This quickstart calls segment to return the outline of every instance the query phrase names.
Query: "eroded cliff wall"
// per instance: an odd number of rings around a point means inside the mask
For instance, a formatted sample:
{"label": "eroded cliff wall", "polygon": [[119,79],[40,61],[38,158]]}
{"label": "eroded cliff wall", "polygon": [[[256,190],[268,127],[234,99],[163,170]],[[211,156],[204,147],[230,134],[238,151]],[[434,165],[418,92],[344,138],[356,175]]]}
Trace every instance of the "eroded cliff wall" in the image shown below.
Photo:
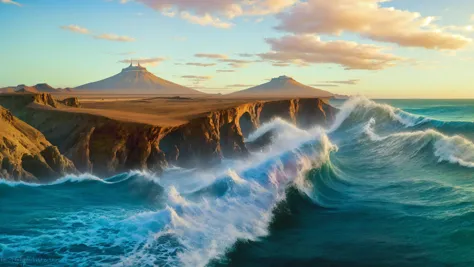
{"label": "eroded cliff wall", "polygon": [[51,181],[64,175],[78,172],[72,162],[67,158],[60,154],[58,148],[52,145],[39,131],[22,121],[16,118],[11,112],[0,106],[0,177],[12,180],[20,180],[38,182],[42,182]]}
{"label": "eroded cliff wall", "polygon": [[183,125],[175,127],[162,127],[136,123],[118,121],[94,115],[50,109],[32,109],[28,111],[17,108],[12,108],[12,112],[16,114],[23,120],[41,132],[54,145],[73,162],[80,172],[90,172],[103,176],[107,176],[133,169],[147,170],[158,172],[170,164],[182,167],[206,166],[220,162],[224,158],[240,157],[249,154],[244,140],[247,135],[262,124],[271,120],[276,117],[280,117],[304,128],[316,124],[325,124],[332,120],[336,110],[319,99],[297,99],[293,100],[267,101],[257,101],[222,110],[210,112]]}

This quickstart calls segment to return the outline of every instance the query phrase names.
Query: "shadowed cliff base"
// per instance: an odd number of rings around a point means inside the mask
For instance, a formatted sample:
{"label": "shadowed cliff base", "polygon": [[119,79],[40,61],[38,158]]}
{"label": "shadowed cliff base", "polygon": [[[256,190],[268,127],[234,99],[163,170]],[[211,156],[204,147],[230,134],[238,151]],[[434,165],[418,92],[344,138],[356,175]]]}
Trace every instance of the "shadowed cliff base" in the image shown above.
{"label": "shadowed cliff base", "polygon": [[[336,110],[320,99],[262,100],[207,98],[170,98],[158,97],[132,100],[110,101],[88,101],[81,103],[80,99],[70,98],[59,101],[48,94],[8,94],[0,96],[0,104],[9,109],[16,116],[42,133],[51,144],[58,147],[60,152],[66,157],[71,160],[80,172],[88,172],[103,176],[108,176],[134,169],[158,172],[171,165],[188,168],[209,166],[219,162],[223,159],[247,156],[249,151],[244,141],[247,136],[261,125],[278,117],[305,128],[318,124],[325,125],[333,119]],[[256,149],[254,143],[251,149]]]}

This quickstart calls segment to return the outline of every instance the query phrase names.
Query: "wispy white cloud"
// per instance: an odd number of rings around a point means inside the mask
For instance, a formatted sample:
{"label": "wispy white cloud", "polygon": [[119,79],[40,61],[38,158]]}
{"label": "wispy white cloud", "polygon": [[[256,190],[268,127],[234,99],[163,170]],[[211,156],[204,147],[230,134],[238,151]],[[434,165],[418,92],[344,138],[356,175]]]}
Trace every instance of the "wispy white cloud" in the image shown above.
{"label": "wispy white cloud", "polygon": [[128,52],[125,52],[115,53],[115,55],[122,55],[120,56],[131,55],[136,54],[136,52],[132,51]]}
{"label": "wispy white cloud", "polygon": [[217,59],[224,59],[228,58],[228,56],[224,54],[217,54],[201,53],[197,53],[199,54],[195,54],[194,56],[200,58]]}
{"label": "wispy white cloud", "polygon": [[181,76],[182,79],[186,79],[190,81],[193,85],[189,87],[196,87],[201,85],[201,83],[205,82],[213,78],[212,76],[208,76],[190,75],[185,75]]}
{"label": "wispy white cloud", "polygon": [[10,4],[15,5],[20,7],[23,5],[18,2],[11,0],[1,0],[1,3],[6,4]]}
{"label": "wispy white cloud", "polygon": [[203,81],[212,79],[212,76],[205,76],[189,75],[183,75],[185,76],[181,76],[181,78],[188,79],[196,80],[200,80]]}
{"label": "wispy white cloud", "polygon": [[123,63],[129,64],[132,63],[136,64],[140,63],[140,65],[147,67],[153,67],[158,65],[162,62],[166,60],[166,58],[159,57],[156,57],[152,58],[147,58],[129,59],[125,59],[118,62]]}
{"label": "wispy white cloud", "polygon": [[98,35],[95,35],[94,38],[97,39],[112,41],[121,42],[134,42],[135,40],[134,38],[126,36],[121,36],[114,34],[102,34]]}
{"label": "wispy white cloud", "polygon": [[272,66],[279,67],[287,67],[292,65],[290,63],[286,63],[280,62],[282,63],[272,63]]}
{"label": "wispy white cloud", "polygon": [[237,68],[241,68],[247,66],[247,65],[256,62],[254,61],[247,60],[233,59],[221,59],[217,60],[220,62],[227,63],[230,67]]}
{"label": "wispy white cloud", "polygon": [[336,84],[353,85],[358,85],[356,84],[360,83],[360,79],[350,79],[348,80],[342,80],[330,81],[326,81],[323,83]]}
{"label": "wispy white cloud", "polygon": [[230,84],[232,85],[228,85],[225,87],[232,88],[249,88],[254,86],[256,85],[240,84]]}
{"label": "wispy white cloud", "polygon": [[242,57],[254,57],[255,55],[254,54],[246,53],[245,53],[236,54],[239,56]]}
{"label": "wispy white cloud", "polygon": [[215,63],[204,63],[188,62],[190,63],[186,63],[186,65],[190,66],[205,67],[209,67],[214,66],[217,64]]}
{"label": "wispy white cloud", "polygon": [[335,84],[328,84],[323,83],[319,84],[309,84],[309,86],[316,87],[339,87],[339,85]]}
{"label": "wispy white cloud", "polygon": [[65,26],[61,26],[62,29],[73,32],[83,34],[88,34],[91,32],[88,29],[77,25],[67,25]]}

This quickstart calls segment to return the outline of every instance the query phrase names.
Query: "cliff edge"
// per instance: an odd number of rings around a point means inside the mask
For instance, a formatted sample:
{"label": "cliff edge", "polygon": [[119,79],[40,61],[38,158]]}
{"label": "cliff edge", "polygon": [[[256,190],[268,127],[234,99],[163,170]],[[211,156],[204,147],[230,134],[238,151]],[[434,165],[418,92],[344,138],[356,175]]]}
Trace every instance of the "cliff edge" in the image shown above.
{"label": "cliff edge", "polygon": [[[109,176],[122,172],[135,169],[159,172],[169,165],[179,166],[187,168],[208,166],[219,162],[223,159],[246,156],[249,152],[244,140],[250,133],[261,125],[277,117],[290,121],[302,128],[306,128],[317,124],[324,125],[328,124],[334,117],[336,110],[321,99],[314,98],[271,101],[255,101],[237,105],[233,107],[203,113],[178,126],[160,126],[128,121],[122,121],[84,112],[70,112],[66,109],[40,108],[36,105],[28,105],[24,108],[11,108],[11,112],[42,133],[50,143],[58,147],[60,152],[72,161],[79,171],[92,173],[103,176]],[[8,102],[8,98],[0,98],[0,104]]]}
{"label": "cliff edge", "polygon": [[24,122],[16,118],[11,112],[0,106],[0,176],[9,180],[18,180],[38,182],[44,182],[51,181],[66,174],[77,172],[73,163],[59,152],[58,148],[52,145],[40,132]]}

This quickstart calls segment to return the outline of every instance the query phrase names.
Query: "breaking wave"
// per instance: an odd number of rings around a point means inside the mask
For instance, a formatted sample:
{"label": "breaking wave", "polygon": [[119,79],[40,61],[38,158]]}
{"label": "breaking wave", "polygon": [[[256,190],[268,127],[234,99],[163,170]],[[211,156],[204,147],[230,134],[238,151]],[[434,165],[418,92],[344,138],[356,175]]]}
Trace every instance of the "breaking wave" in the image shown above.
{"label": "breaking wave", "polygon": [[[317,239],[325,240],[324,219],[336,213],[352,219],[333,222],[343,231],[346,224],[350,232],[343,232],[348,238],[361,231],[350,223],[369,224],[381,218],[373,216],[362,222],[357,220],[375,211],[387,213],[384,218],[420,218],[432,220],[470,216],[466,203],[474,203],[465,178],[472,174],[474,163],[474,144],[467,133],[474,126],[468,122],[443,122],[417,115],[363,98],[353,98],[343,104],[332,125],[326,129],[319,127],[303,130],[281,119],[276,119],[260,127],[246,139],[250,143],[270,132],[274,133],[269,148],[252,154],[247,159],[227,160],[209,170],[171,168],[159,176],[140,171],[133,171],[105,179],[88,174],[67,176],[51,184],[41,185],[20,182],[0,181],[0,204],[5,215],[0,219],[0,257],[8,258],[44,255],[55,258],[61,264],[84,266],[194,266],[247,265],[259,249],[252,250],[252,244],[260,244],[266,253],[272,253],[269,238],[276,233],[282,236],[298,222],[303,230],[311,221],[311,228],[298,238],[309,247],[317,247]],[[352,247],[374,247],[364,236],[357,236],[349,241],[340,236],[347,243],[361,240]],[[399,267],[404,265],[403,257],[387,257],[391,262],[378,261],[382,265],[399,261]],[[278,250],[275,255],[282,263],[299,264],[281,259],[289,252]],[[298,257],[299,250],[294,250],[285,260]],[[333,266],[350,266],[352,262],[337,263]],[[269,267],[275,262],[256,261]],[[337,241],[329,237],[324,246]],[[359,212],[363,214],[353,218],[348,215]],[[356,258],[365,253],[356,253],[352,256]],[[415,177],[405,177],[406,172]],[[299,246],[292,241],[289,245]]]}

